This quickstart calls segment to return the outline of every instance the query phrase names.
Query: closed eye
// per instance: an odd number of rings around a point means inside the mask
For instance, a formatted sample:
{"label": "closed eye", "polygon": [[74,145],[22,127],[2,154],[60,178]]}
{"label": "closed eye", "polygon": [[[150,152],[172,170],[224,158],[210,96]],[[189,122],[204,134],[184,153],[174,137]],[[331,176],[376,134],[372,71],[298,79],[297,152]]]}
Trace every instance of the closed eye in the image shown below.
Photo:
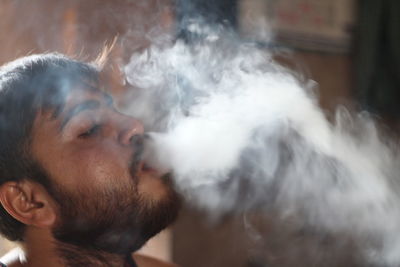
{"label": "closed eye", "polygon": [[102,125],[100,124],[95,124],[86,131],[78,135],[80,136],[77,137],[82,138],[87,138],[95,136],[100,132]]}

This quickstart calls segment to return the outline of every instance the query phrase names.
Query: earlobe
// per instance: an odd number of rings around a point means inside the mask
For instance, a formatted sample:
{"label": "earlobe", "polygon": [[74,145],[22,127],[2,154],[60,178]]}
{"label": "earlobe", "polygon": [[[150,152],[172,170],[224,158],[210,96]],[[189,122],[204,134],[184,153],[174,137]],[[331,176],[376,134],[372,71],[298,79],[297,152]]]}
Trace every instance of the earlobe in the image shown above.
{"label": "earlobe", "polygon": [[0,201],[4,208],[12,217],[26,225],[30,225],[40,227],[50,227],[54,224],[56,217],[53,207],[50,204],[49,198],[44,188],[35,182],[25,180],[18,182],[7,182],[0,186]]}

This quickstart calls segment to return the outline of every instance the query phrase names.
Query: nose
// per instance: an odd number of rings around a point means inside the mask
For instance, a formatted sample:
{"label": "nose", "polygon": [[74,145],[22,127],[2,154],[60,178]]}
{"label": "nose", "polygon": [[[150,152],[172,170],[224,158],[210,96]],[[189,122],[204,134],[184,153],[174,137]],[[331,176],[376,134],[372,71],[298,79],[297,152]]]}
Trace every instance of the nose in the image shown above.
{"label": "nose", "polygon": [[144,133],[144,128],[142,122],[135,118],[129,116],[125,116],[124,120],[121,121],[121,131],[119,135],[119,140],[121,144],[126,145],[131,145],[134,136],[141,135],[145,134]]}

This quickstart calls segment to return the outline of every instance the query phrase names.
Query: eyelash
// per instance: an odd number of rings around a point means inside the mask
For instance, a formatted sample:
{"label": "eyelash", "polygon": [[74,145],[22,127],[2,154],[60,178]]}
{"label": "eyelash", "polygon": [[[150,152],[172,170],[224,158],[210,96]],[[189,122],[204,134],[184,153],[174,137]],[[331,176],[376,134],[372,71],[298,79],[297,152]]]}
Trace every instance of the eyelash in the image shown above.
{"label": "eyelash", "polygon": [[85,132],[80,134],[79,137],[80,138],[88,138],[94,136],[100,132],[102,126],[100,124],[97,124],[93,125],[90,129]]}

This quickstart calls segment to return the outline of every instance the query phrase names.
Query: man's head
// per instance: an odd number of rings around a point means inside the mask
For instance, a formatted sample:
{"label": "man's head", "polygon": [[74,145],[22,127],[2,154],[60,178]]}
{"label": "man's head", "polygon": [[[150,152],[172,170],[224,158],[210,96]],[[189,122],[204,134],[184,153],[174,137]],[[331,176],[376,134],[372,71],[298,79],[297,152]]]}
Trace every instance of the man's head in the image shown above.
{"label": "man's head", "polygon": [[137,120],[116,111],[109,96],[99,89],[98,70],[94,66],[73,60],[57,54],[48,54],[27,57],[8,64],[0,69],[0,202],[0,230],[8,239],[24,241],[28,227],[49,229],[57,241],[82,247],[124,253],[138,249],[145,241],[168,225],[176,217],[179,199],[166,181],[155,171],[144,168],[141,159],[144,140],[144,132],[142,124]]}

